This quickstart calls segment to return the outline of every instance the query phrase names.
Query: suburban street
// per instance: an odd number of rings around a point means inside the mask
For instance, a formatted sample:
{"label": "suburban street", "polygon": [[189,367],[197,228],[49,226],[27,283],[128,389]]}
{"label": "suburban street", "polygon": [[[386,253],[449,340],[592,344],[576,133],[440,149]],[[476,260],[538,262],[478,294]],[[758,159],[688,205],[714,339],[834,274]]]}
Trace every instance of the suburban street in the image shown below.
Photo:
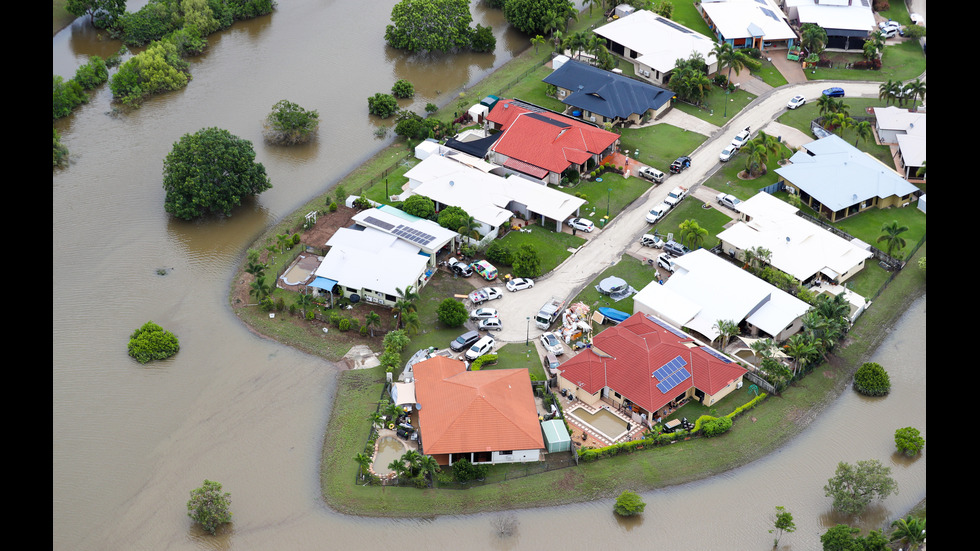
{"label": "suburban street", "polygon": [[[645,219],[646,213],[663,200],[671,189],[679,185],[687,188],[692,195],[700,184],[721,165],[717,155],[738,131],[747,126],[751,127],[753,136],[760,130],[777,136],[781,135],[778,123],[773,120],[785,111],[787,101],[796,94],[802,94],[812,103],[824,89],[835,86],[844,87],[848,97],[878,97],[879,82],[842,82],[820,81],[804,84],[791,84],[772,90],[758,97],[726,125],[718,129],[696,150],[690,154],[692,166],[679,174],[669,175],[662,184],[652,188],[636,201],[630,209],[620,213],[603,229],[597,229],[590,240],[554,270],[536,280],[533,288],[515,293],[506,292],[503,298],[488,305],[498,310],[503,323],[503,330],[493,334],[499,345],[508,342],[519,342],[521,337],[535,339],[544,332],[534,326],[533,319],[539,308],[552,296],[570,300],[595,279],[603,270],[619,261],[625,250],[651,228]],[[803,144],[788,140],[793,147]]]}

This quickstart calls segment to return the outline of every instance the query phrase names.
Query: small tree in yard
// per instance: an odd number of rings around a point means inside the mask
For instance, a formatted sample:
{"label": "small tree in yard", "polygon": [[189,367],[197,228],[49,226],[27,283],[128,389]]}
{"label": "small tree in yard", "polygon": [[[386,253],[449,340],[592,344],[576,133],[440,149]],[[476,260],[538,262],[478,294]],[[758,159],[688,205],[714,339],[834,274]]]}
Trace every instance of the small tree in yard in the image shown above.
{"label": "small tree in yard", "polygon": [[774,548],[778,546],[778,542],[783,532],[790,533],[794,532],[796,528],[792,514],[786,510],[784,506],[777,506],[774,524],[774,528],[769,530],[769,534],[775,532],[776,536],[774,540]]}
{"label": "small tree in yard", "polygon": [[438,306],[437,313],[439,321],[448,327],[453,328],[462,326],[468,318],[468,313],[464,305],[460,302],[451,298],[447,298]]}
{"label": "small tree in yard", "polygon": [[221,493],[222,484],[205,479],[203,486],[190,492],[191,498],[187,503],[188,515],[204,529],[213,535],[219,525],[230,522],[232,514],[229,509],[231,501],[229,493]]}
{"label": "small tree in yard", "polygon": [[634,516],[642,513],[645,508],[645,504],[640,496],[634,492],[625,489],[618,497],[614,506],[614,512],[621,516]]}
{"label": "small tree in yard", "polygon": [[537,252],[531,244],[526,243],[519,246],[513,254],[513,270],[516,277],[538,277],[541,273],[540,259]]}
{"label": "small tree in yard", "polygon": [[908,456],[914,456],[920,452],[924,445],[924,440],[920,435],[920,431],[912,427],[906,427],[895,430],[895,441],[898,451]]}
{"label": "small tree in yard", "polygon": [[883,466],[878,460],[858,461],[856,466],[840,461],[835,474],[824,487],[826,496],[833,498],[833,509],[846,514],[855,515],[860,514],[874,499],[884,499],[897,490],[897,483],[889,476],[891,468]]}

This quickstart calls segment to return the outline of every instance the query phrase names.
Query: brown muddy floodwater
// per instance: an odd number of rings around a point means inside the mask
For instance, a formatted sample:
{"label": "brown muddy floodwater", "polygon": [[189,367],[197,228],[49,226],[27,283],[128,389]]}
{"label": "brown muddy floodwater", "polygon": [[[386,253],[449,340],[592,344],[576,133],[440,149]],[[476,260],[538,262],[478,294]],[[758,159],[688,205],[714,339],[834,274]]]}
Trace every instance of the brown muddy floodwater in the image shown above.
{"label": "brown muddy floodwater", "polygon": [[[264,549],[375,549],[400,547],[492,549],[607,548],[653,544],[671,549],[759,548],[769,544],[770,513],[776,505],[786,506],[795,516],[798,532],[783,537],[784,549],[812,549],[819,534],[837,522],[821,489],[838,461],[877,458],[892,466],[901,491],[864,515],[857,525],[875,527],[902,514],[925,495],[925,454],[913,461],[893,457],[893,429],[910,424],[925,432],[925,298],[917,302],[881,348],[895,387],[887,400],[868,401],[849,393],[781,452],[714,479],[645,494],[645,517],[628,523],[614,519],[610,500],[512,513],[518,522],[512,535],[497,535],[504,513],[417,520],[364,519],[334,514],[321,499],[318,461],[338,371],[334,365],[251,334],[234,316],[227,303],[230,278],[251,242],[267,227],[325,189],[385,144],[372,137],[376,123],[366,114],[366,98],[402,77],[414,83],[418,94],[410,104],[419,113],[427,102],[447,104],[464,88],[528,45],[527,39],[505,28],[500,12],[473,5],[474,21],[492,25],[498,38],[497,53],[417,60],[385,48],[382,38],[394,1],[282,0],[274,15],[236,25],[209,40],[209,52],[191,62],[192,81],[185,89],[148,100],[140,110],[113,116],[108,86],[94,93],[90,102],[55,124],[71,154],[71,166],[53,173],[54,294],[53,431],[53,548],[61,550]],[[188,223],[170,219],[163,211],[162,160],[181,135],[214,125],[252,141],[275,186],[225,220]],[[317,143],[288,150],[263,144],[260,121],[281,98],[320,112],[322,124]],[[233,528],[218,538],[203,537],[186,515],[187,494],[206,478],[219,481],[232,496]],[[90,54],[106,57],[120,48],[79,21],[53,38],[53,72],[68,79]],[[142,367],[125,354],[129,333],[150,319],[180,336],[181,350],[174,358]]]}

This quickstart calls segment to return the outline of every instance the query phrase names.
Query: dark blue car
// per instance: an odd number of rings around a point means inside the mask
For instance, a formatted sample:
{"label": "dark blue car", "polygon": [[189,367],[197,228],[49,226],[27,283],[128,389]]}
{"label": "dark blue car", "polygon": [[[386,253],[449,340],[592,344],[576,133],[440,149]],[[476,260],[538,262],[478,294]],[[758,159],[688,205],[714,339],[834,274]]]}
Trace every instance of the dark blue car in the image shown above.
{"label": "dark blue car", "polygon": [[844,97],[845,95],[844,90],[839,87],[834,87],[824,90],[822,93],[827,96],[832,97]]}

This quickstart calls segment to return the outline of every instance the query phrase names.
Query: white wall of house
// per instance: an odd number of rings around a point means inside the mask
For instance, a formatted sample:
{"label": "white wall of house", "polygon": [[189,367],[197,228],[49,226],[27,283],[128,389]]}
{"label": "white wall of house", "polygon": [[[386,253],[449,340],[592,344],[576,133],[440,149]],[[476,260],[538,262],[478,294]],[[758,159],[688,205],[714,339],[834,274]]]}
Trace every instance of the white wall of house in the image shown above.
{"label": "white wall of house", "polygon": [[492,452],[492,458],[491,463],[495,464],[502,463],[520,463],[534,461],[540,461],[541,457],[541,450],[536,449],[532,450],[515,450],[508,453],[497,451]]}

